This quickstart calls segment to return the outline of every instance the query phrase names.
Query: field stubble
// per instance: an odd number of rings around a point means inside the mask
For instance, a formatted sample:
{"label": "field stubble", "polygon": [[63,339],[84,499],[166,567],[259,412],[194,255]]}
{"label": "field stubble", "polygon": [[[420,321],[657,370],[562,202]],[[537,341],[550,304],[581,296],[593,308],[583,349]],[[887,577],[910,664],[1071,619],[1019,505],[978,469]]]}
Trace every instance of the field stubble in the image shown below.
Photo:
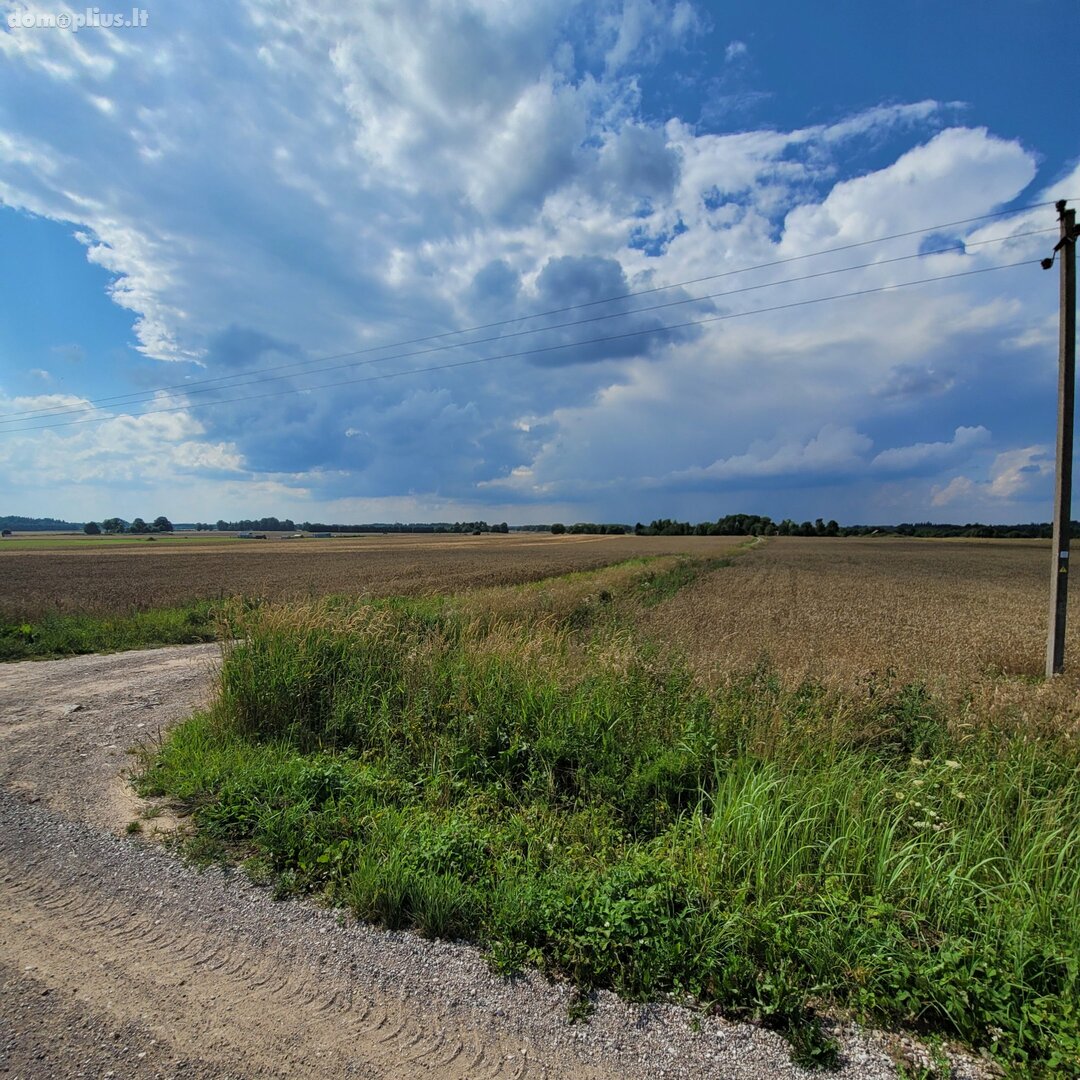
{"label": "field stubble", "polygon": [[51,550],[38,546],[22,549],[14,543],[0,549],[0,619],[33,619],[48,614],[122,615],[201,600],[241,596],[280,600],[310,599],[330,595],[381,597],[453,592],[474,588],[522,583],[599,567],[630,558],[677,554],[713,557],[729,552],[742,540],[736,537],[551,536],[532,534],[472,537],[424,534],[313,540],[226,541],[212,544],[111,545],[93,542]]}
{"label": "field stubble", "polygon": [[1080,688],[1080,610],[1073,590],[1067,641],[1067,674],[1051,683],[1043,683],[1048,611],[1049,550],[1043,541],[928,541],[924,540],[772,538],[758,557],[739,561],[723,574],[707,576],[646,616],[644,630],[682,652],[705,681],[715,685],[736,674],[764,664],[793,684],[807,678],[847,690],[883,682],[916,680],[951,698],[1029,698],[1067,723],[1075,719]]}

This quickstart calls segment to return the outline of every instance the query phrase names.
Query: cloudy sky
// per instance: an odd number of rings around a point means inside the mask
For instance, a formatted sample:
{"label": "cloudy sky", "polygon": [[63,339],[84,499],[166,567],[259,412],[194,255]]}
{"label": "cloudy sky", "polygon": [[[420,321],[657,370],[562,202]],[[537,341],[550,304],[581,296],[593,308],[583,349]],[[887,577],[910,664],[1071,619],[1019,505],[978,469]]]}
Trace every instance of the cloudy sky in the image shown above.
{"label": "cloudy sky", "polygon": [[[74,26],[85,8],[0,4],[0,512],[88,519],[115,515],[210,520],[269,514],[331,521],[712,519],[736,511],[847,522],[1047,520],[1051,512],[1058,277],[1037,267],[1057,239],[1054,198],[1080,198],[1080,141],[1058,107],[1080,99],[1073,0],[915,0],[902,4],[657,0],[244,0],[148,0],[138,26]],[[45,24],[73,12],[71,29]]]}

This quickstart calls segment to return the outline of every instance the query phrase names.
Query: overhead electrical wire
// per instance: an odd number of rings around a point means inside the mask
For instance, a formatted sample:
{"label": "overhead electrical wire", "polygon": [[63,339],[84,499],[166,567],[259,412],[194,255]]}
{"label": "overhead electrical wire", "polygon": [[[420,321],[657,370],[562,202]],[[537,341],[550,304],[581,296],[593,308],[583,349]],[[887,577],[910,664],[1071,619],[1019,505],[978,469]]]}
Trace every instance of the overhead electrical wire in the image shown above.
{"label": "overhead electrical wire", "polygon": [[[1054,202],[1040,202],[1028,205],[938,224],[765,262],[663,285],[517,316],[510,318],[420,337],[364,347],[359,349],[261,368],[256,372],[249,371],[168,385],[122,395],[94,399],[84,403],[0,415],[0,425],[53,415],[68,415],[93,409],[138,404],[159,394],[174,391],[205,392],[198,388],[215,384],[231,384],[218,388],[229,389],[262,381],[266,373],[310,369],[320,371],[335,370],[339,368],[313,368],[313,365],[424,343],[592,307],[761,270],[896,240],[1022,213],[1050,205]],[[435,349],[375,358],[368,362],[374,363],[453,348],[479,344],[489,341],[575,325],[571,322],[447,345]],[[867,265],[874,265],[965,248],[962,244],[932,252],[925,252]],[[997,238],[993,241],[970,241],[967,246],[991,242],[1001,242],[1050,230],[1034,231]],[[652,308],[636,308],[598,318],[610,318],[656,309]],[[804,279],[795,278],[754,287],[763,288]],[[711,298],[707,296],[672,303],[688,303]],[[587,319],[579,322],[597,321]]]}
{"label": "overhead electrical wire", "polygon": [[[301,374],[317,374],[468,347],[582,325],[727,297],[789,284],[953,252],[965,253],[969,247],[992,244],[1029,236],[1055,232],[1053,228],[1048,228],[926,251],[798,276],[695,297],[687,297],[658,304],[553,324],[549,326],[523,330],[364,360],[352,360],[342,364],[307,370]],[[91,402],[61,406],[0,418],[0,425],[54,416],[70,415],[97,410],[102,405]],[[291,378],[293,374],[268,375],[260,372],[247,372],[248,378],[225,387],[207,386],[202,383],[183,385],[184,395],[211,392]],[[127,404],[139,404],[167,391],[155,390],[130,395]]]}
{"label": "overhead electrical wire", "polygon": [[[181,384],[179,388],[185,395],[209,393],[291,378],[298,374],[318,374],[485,344],[603,321],[628,317],[826,277],[949,253],[966,253],[968,249],[1056,231],[1053,227],[965,243],[782,279],[699,296],[683,297],[676,300],[537,327],[379,357],[311,369],[307,364],[324,361],[311,361],[301,365],[286,365],[282,367],[306,366],[304,371],[287,374],[266,374],[267,371],[281,371],[281,367],[223,377],[242,379],[227,386],[208,385],[222,380],[203,380]],[[123,399],[104,399],[0,416],[0,434],[3,426],[55,416],[68,416],[97,411],[101,408],[137,404],[153,400],[158,394],[169,393],[171,387],[129,394]]]}
{"label": "overhead electrical wire", "polygon": [[[789,310],[837,300],[877,294],[930,283],[974,276],[1025,266],[1039,266],[1038,260],[1027,259],[1016,262],[841,293],[739,312],[721,314],[658,327],[645,328],[617,334],[434,365],[302,387],[289,387],[259,394],[145,410],[132,418],[194,410],[218,405],[258,400],[291,394],[303,393],[478,365],[494,361],[537,355],[671,331],[780,311]],[[9,434],[104,422],[114,417],[106,415],[13,429]]]}

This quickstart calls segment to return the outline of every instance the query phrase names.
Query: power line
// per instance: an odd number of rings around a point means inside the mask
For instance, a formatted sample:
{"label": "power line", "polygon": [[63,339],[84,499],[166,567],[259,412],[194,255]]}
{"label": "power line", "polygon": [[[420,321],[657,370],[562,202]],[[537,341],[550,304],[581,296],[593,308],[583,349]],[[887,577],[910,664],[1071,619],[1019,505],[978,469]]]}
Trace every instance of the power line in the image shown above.
{"label": "power line", "polygon": [[[819,278],[952,252],[966,252],[967,248],[1057,231],[1049,228],[932,250],[758,284],[737,289],[681,299],[619,312],[597,315],[529,330],[523,330],[365,360],[353,360],[343,364],[320,368],[310,373],[322,373],[408,358],[515,338],[690,304],[702,302]],[[39,410],[0,419],[0,425],[57,415],[74,415],[94,410],[94,402]],[[230,389],[284,379],[292,376],[245,373],[252,376],[225,388]],[[188,384],[184,389],[185,395],[214,392],[222,387]],[[159,391],[145,391],[127,396],[132,405],[152,399]]]}
{"label": "power line", "polygon": [[[597,306],[733,276],[878,244],[1025,212],[1053,204],[1049,201],[924,227],[757,264],[661,286],[632,291],[603,298],[426,336],[364,347],[359,349],[262,368],[261,373],[309,368],[315,365],[385,350],[419,344]],[[140,403],[158,394],[172,391],[203,392],[194,388],[244,379],[253,372],[239,372],[225,375],[92,400],[85,405],[65,406],[0,415],[0,424],[53,415],[68,415],[97,406],[115,406]],[[553,326],[444,346],[440,348],[372,359],[371,363],[482,343],[501,337],[515,336],[560,327]],[[232,383],[227,389],[260,381],[255,379]],[[617,313],[630,314],[651,309],[646,308]],[[1003,242],[1014,237],[1000,237]]]}
{"label": "power line", "polygon": [[[954,252],[966,253],[967,249],[1057,231],[1049,228],[961,244],[783,279],[695,297],[687,297],[623,311],[596,315],[537,328],[517,331],[364,360],[351,360],[346,363],[317,369],[308,373],[322,373],[408,358],[515,338],[602,321],[627,317],[826,277]],[[70,416],[93,411],[102,405],[139,404],[167,391],[143,391],[120,400],[112,399],[36,410],[21,414],[11,414],[0,419],[0,426],[55,416]],[[185,394],[201,394],[291,378],[290,374],[243,373],[252,376],[224,387],[201,384],[187,384],[182,387]]]}
{"label": "power line", "polygon": [[[590,345],[622,340],[752,316],[794,309],[832,301],[888,292],[919,285],[973,276],[1039,264],[1031,259],[1022,261],[870,288],[740,312],[722,314],[658,327],[647,328],[573,342],[546,346],[430,366],[320,384],[308,387],[293,387],[210,402],[201,402],[147,410],[132,417],[136,419],[146,416],[188,411],[218,405],[265,399],[284,395],[309,392],[472,366],[499,360],[544,354]],[[9,434],[102,422],[114,418],[108,415],[9,430]]]}

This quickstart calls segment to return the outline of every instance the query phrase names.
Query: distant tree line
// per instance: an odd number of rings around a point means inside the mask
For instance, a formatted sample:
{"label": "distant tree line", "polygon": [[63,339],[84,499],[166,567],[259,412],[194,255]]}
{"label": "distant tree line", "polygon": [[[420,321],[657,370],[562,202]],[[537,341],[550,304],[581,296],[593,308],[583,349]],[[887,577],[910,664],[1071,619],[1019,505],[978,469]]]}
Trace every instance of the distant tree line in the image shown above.
{"label": "distant tree line", "polygon": [[219,520],[214,527],[206,524],[205,528],[221,531],[292,531],[340,533],[466,533],[506,533],[510,531],[507,523],[490,524],[485,521],[418,523],[369,523],[349,524],[303,521],[298,525],[291,519],[278,520],[275,516],[256,519],[243,519],[232,521]]}
{"label": "distant tree line", "polygon": [[[656,519],[648,525],[635,524],[635,535],[740,535],[830,537],[890,535],[912,537],[941,538],[1049,538],[1053,531],[1050,523],[1035,523],[1004,525],[929,523],[902,523],[898,525],[839,525],[835,519],[797,522],[791,519],[774,522],[769,516],[733,514],[712,522],[694,524],[666,519]],[[1072,537],[1080,537],[1080,522],[1072,521],[1070,533]]]}
{"label": "distant tree line", "polygon": [[835,536],[840,534],[840,527],[834,519],[826,522],[819,518],[816,523],[806,522],[801,525],[789,519],[776,524],[770,517],[751,514],[731,514],[717,520],[693,524],[689,522],[669,519],[656,519],[647,525],[638,522],[634,527],[634,535],[667,536],[762,535],[776,535]]}
{"label": "distant tree line", "polygon": [[[291,518],[282,520],[272,516],[258,519],[240,519],[230,522],[220,518],[213,527],[205,523],[205,530],[230,531],[295,531],[297,527]],[[196,523],[197,530],[202,529],[200,523]]]}
{"label": "distant tree line", "polygon": [[807,536],[838,536],[848,534],[835,520],[826,521],[820,518],[813,522],[798,523],[791,519],[775,522],[768,516],[749,514],[732,514],[716,520],[695,523],[664,518],[654,520],[647,525],[639,522],[633,526],[633,534],[648,536],[714,536],[718,535]]}
{"label": "distant tree line", "polygon": [[561,523],[552,524],[549,531],[553,534],[561,534],[565,533],[574,534],[607,535],[622,535],[630,532],[630,527],[622,524],[603,524],[578,522],[568,526]]}
{"label": "distant tree line", "polygon": [[410,523],[372,523],[349,525],[327,525],[316,523],[302,523],[301,528],[307,531],[363,533],[381,533],[385,534],[402,533],[478,534],[483,533],[507,533],[511,530],[506,522],[491,524],[485,521]]}
{"label": "distant tree line", "polygon": [[[563,534],[617,535],[631,532],[636,535],[655,536],[761,535],[766,536],[853,536],[886,535],[934,538],[1050,538],[1052,530],[1050,523],[1032,523],[989,525],[977,522],[962,524],[919,522],[894,525],[839,525],[835,519],[796,522],[788,517],[778,522],[767,516],[751,514],[731,514],[715,520],[696,523],[664,518],[637,524],[579,522],[513,526],[477,521],[460,522],[329,524],[271,517],[193,523],[196,531],[295,531],[341,533],[507,533],[511,531]],[[5,531],[83,531],[89,535],[148,534],[173,532],[175,526],[163,515],[148,523],[139,517],[130,522],[116,516],[100,522],[75,523],[49,517],[37,518],[15,515],[0,515],[0,527]],[[1071,522],[1071,537],[1080,539],[1080,521]]]}
{"label": "distant tree line", "polygon": [[50,517],[38,518],[15,515],[2,515],[0,519],[0,528],[13,531],[76,531],[84,527],[82,522],[76,523]]}
{"label": "distant tree line", "polygon": [[118,517],[107,518],[99,524],[93,521],[85,523],[82,530],[88,535],[99,535],[103,533],[107,535],[132,534],[137,535],[159,533],[170,533],[174,531],[174,525],[163,515],[156,518],[149,524],[141,518],[135,518],[130,523]]}
{"label": "distant tree line", "polygon": [[[959,524],[913,523],[903,523],[885,530],[903,536],[930,537],[1017,538],[1052,538],[1052,523],[1033,523],[1010,525],[987,525],[979,523]],[[1070,524],[1070,537],[1080,537],[1080,522],[1073,520]]]}

